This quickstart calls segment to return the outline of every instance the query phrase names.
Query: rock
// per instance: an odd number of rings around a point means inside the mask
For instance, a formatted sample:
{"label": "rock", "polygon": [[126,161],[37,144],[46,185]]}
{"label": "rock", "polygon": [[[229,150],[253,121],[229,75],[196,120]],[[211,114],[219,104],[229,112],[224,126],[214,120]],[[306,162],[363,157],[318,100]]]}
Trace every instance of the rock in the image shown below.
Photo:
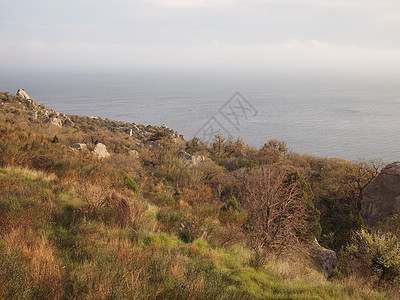
{"label": "rock", "polygon": [[56,126],[62,127],[62,120],[57,118],[49,118],[45,120],[44,123],[49,123]]}
{"label": "rock", "polygon": [[180,150],[177,157],[183,160],[188,164],[194,166],[204,162],[205,161],[205,157],[203,156],[193,156],[189,154],[185,151],[184,150]]}
{"label": "rock", "polygon": [[18,89],[17,93],[16,95],[20,97],[24,100],[32,100],[29,96],[25,91],[24,89]]}
{"label": "rock", "polygon": [[366,187],[361,203],[361,215],[368,226],[373,226],[380,220],[394,215],[395,214],[400,212],[400,162],[395,162],[386,166],[376,178]]}
{"label": "rock", "polygon": [[321,262],[323,271],[329,276],[336,267],[338,262],[338,259],[336,254],[333,250],[327,249],[321,246],[320,245],[316,239],[315,239],[314,243],[312,247],[312,251],[318,258]]}
{"label": "rock", "polygon": [[98,157],[99,159],[106,158],[110,156],[109,152],[107,150],[105,145],[101,143],[97,143],[94,148],[93,151]]}
{"label": "rock", "polygon": [[87,145],[83,143],[76,143],[72,144],[69,148],[71,149],[84,150],[88,149],[87,148]]}
{"label": "rock", "polygon": [[140,158],[139,157],[139,152],[135,150],[131,150],[129,151],[129,155],[130,155],[136,159]]}
{"label": "rock", "polygon": [[130,136],[134,135],[133,134],[133,132],[132,128],[130,128],[124,131]]}
{"label": "rock", "polygon": [[144,148],[152,149],[156,149],[161,145],[157,142],[153,141],[147,141],[144,146],[146,147]]}
{"label": "rock", "polygon": [[29,116],[34,119],[37,119],[37,111],[32,111],[28,113]]}

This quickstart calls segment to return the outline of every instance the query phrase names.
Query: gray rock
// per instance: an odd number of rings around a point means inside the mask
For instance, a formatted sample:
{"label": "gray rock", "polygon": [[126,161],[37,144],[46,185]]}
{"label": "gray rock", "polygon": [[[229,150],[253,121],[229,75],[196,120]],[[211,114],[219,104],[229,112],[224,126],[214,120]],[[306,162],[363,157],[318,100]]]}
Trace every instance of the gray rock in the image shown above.
{"label": "gray rock", "polygon": [[37,119],[37,111],[32,111],[28,113],[29,116],[34,119]]}
{"label": "gray rock", "polygon": [[186,164],[194,166],[204,162],[205,161],[205,157],[203,156],[193,156],[189,154],[183,150],[180,150],[177,157],[185,161]]}
{"label": "gray rock", "polygon": [[97,143],[94,148],[93,151],[98,157],[99,159],[106,158],[110,156],[109,152],[107,150],[105,145],[101,143]]}
{"label": "gray rock", "polygon": [[88,149],[87,148],[87,145],[83,143],[76,143],[72,144],[69,148],[71,149],[84,150]]}
{"label": "gray rock", "polygon": [[366,187],[361,203],[361,215],[367,225],[374,226],[378,221],[400,212],[400,162],[394,162],[394,163],[387,165],[375,179]]}
{"label": "gray rock", "polygon": [[316,239],[315,239],[314,243],[312,247],[312,252],[317,256],[321,263],[321,266],[324,272],[329,276],[336,267],[338,262],[338,259],[336,254],[333,250],[327,249],[321,246],[320,245]]}
{"label": "gray rock", "polygon": [[49,123],[56,126],[62,127],[62,120],[58,118],[49,118],[45,120],[44,123]]}
{"label": "gray rock", "polygon": [[152,149],[156,149],[161,145],[157,142],[153,141],[147,141],[144,146],[146,147],[144,148]]}

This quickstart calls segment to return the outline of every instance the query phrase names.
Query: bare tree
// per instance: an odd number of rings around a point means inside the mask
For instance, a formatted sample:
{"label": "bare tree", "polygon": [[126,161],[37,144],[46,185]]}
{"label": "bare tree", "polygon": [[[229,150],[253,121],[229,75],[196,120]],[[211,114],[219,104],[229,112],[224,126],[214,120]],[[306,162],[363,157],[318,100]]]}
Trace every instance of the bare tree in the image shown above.
{"label": "bare tree", "polygon": [[285,246],[298,242],[297,234],[305,228],[307,211],[303,201],[304,194],[296,181],[292,182],[289,179],[292,172],[288,169],[282,166],[271,165],[269,166],[262,166],[258,169],[254,169],[244,177],[244,190],[241,197],[244,209],[246,210],[250,220],[251,232],[251,246],[258,255],[265,250],[276,250],[281,251]]}

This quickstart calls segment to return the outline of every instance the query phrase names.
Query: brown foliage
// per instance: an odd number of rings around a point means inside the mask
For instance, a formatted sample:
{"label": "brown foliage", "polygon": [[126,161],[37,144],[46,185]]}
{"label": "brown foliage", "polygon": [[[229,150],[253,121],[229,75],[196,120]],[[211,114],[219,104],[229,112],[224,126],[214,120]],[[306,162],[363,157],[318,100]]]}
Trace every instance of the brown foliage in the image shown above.
{"label": "brown foliage", "polygon": [[274,166],[263,166],[259,169],[255,169],[244,178],[244,190],[241,197],[243,206],[247,213],[251,223],[251,246],[256,253],[260,253],[265,250],[282,250],[284,247],[297,242],[296,234],[302,230],[305,224],[304,218],[306,213],[302,199],[301,192],[296,182],[290,183],[286,181],[290,172],[287,168]]}

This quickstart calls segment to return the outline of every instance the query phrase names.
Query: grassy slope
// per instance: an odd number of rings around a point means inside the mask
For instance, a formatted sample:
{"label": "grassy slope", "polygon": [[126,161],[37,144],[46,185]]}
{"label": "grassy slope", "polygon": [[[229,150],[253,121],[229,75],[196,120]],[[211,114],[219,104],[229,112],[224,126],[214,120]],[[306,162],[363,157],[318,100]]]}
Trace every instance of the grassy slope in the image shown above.
{"label": "grassy slope", "polygon": [[[270,257],[265,266],[255,270],[251,265],[252,252],[241,242],[229,247],[220,245],[211,238],[198,236],[193,240],[185,243],[178,231],[169,229],[179,224],[181,215],[197,214],[189,207],[180,207],[166,191],[152,198],[152,190],[161,190],[160,185],[150,184],[147,170],[117,146],[113,159],[99,161],[89,153],[67,150],[68,143],[77,138],[89,139],[92,132],[86,133],[79,130],[92,120],[76,118],[73,125],[60,129],[26,120],[22,113],[17,114],[8,106],[9,111],[1,110],[0,118],[0,299],[58,299],[116,299],[154,298],[165,299],[360,299],[386,299],[383,295],[360,286],[357,281],[336,282],[327,280],[314,263],[304,255],[282,258]],[[132,143],[150,138],[152,134],[125,139],[123,133],[115,132],[113,143],[123,142],[127,150]],[[94,129],[103,132],[116,126],[100,119]],[[132,176],[138,178],[139,194],[132,187]],[[204,221],[207,226],[211,223],[224,227],[217,218]],[[50,142],[55,130],[61,141],[54,144]],[[32,133],[31,128],[45,135]]]}

